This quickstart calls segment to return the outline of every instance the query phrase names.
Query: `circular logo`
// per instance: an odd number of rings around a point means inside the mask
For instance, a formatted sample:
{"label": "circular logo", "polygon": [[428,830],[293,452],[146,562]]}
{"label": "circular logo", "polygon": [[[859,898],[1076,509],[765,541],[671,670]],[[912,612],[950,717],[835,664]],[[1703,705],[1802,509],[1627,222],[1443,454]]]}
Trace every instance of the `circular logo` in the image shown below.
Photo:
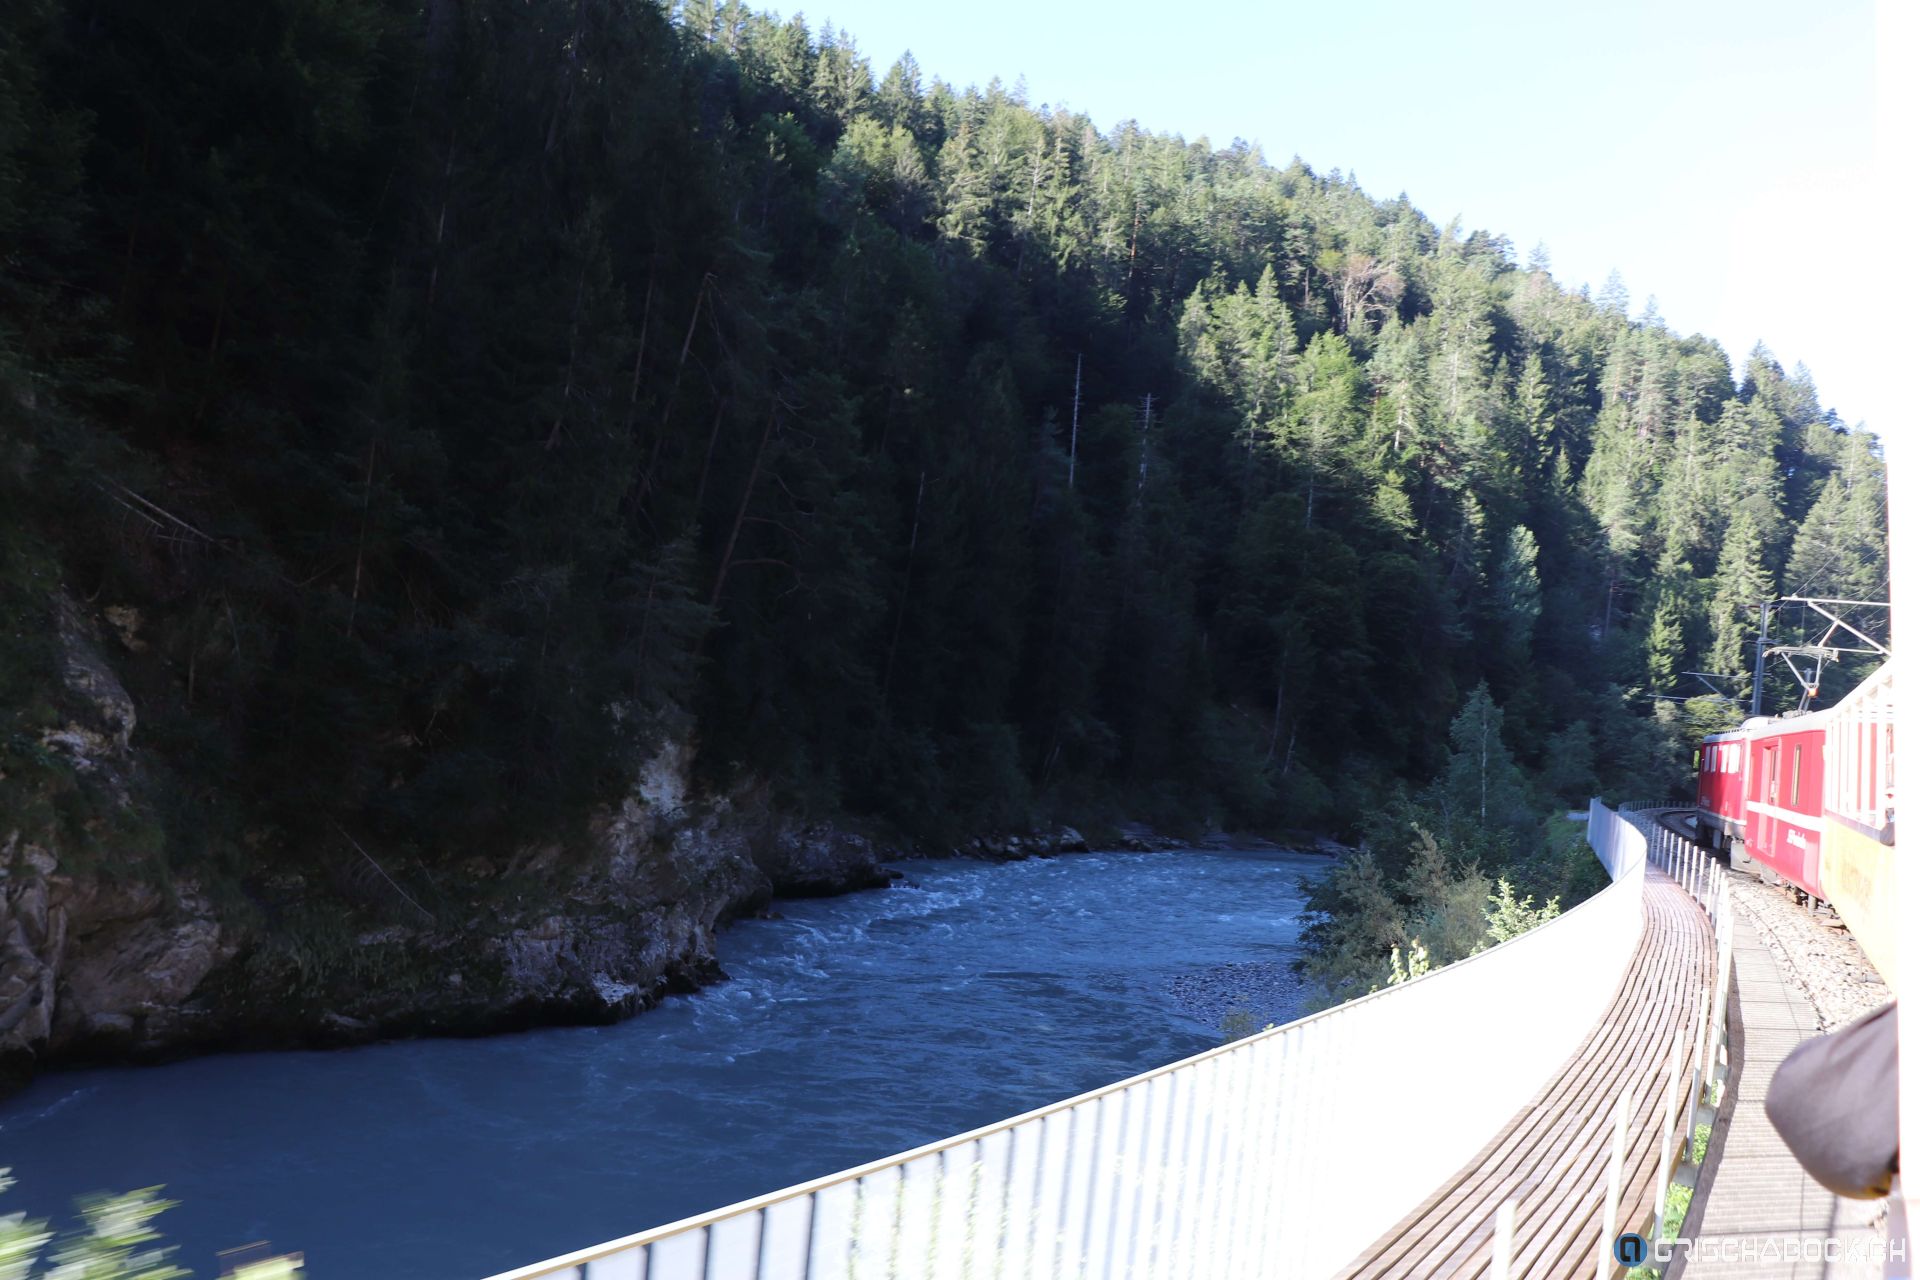
{"label": "circular logo", "polygon": [[1647,1257],[1649,1249],[1647,1240],[1638,1234],[1629,1232],[1616,1237],[1613,1247],[1613,1257],[1620,1265],[1631,1267],[1641,1264]]}

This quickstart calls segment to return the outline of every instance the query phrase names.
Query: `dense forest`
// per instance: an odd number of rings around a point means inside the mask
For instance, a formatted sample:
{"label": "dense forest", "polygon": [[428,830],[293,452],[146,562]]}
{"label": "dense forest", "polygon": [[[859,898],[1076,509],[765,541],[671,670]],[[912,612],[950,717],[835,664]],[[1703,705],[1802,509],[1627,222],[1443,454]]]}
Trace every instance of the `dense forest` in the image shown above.
{"label": "dense forest", "polygon": [[[852,815],[925,840],[1053,820],[1438,833],[1489,866],[1509,860],[1546,805],[1673,786],[1689,731],[1734,711],[1658,699],[1706,692],[1686,671],[1750,675],[1757,602],[1783,592],[1885,598],[1884,481],[1876,442],[1823,410],[1808,373],[1674,332],[1615,277],[1595,295],[1554,279],[1549,256],[1367,194],[1340,172],[1035,104],[1024,86],[953,87],[903,56],[879,72],[847,34],[727,3],[326,0],[8,0],[0,58],[0,595],[0,802],[98,840],[100,799],[58,745],[58,610],[77,605],[108,619],[137,720],[153,814],[121,832],[177,863],[297,862],[352,834],[390,861],[423,865],[560,831],[630,790],[643,761],[679,749],[712,794],[754,779],[792,812]],[[1416,839],[1390,874],[1433,872]]]}

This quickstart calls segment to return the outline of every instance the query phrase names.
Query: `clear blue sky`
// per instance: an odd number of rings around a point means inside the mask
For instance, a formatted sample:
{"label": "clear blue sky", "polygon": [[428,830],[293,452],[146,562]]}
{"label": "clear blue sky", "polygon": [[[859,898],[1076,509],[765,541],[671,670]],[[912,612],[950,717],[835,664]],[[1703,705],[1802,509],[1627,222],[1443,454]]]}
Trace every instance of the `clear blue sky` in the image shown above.
{"label": "clear blue sky", "polygon": [[1031,101],[1083,109],[1104,127],[1130,116],[1148,127],[1223,144],[1244,136],[1281,164],[1297,153],[1318,171],[1351,171],[1376,198],[1405,193],[1430,217],[1509,235],[1521,256],[1544,240],[1560,281],[1597,287],[1616,266],[1632,291],[1635,316],[1652,293],[1670,327],[1718,338],[1738,365],[1756,340],[1764,340],[1786,367],[1805,361],[1827,402],[1851,422],[1868,416],[1874,367],[1863,330],[1875,314],[1876,260],[1893,249],[1870,239],[1874,10],[1869,0],[1616,0],[1594,5],[1490,0],[1445,5],[1404,0],[1225,0],[1212,4],[1048,4],[1017,0],[941,4],[894,0],[820,0],[805,16],[849,30],[880,76],[902,50],[912,49],[924,73],[960,85],[1025,76]]}

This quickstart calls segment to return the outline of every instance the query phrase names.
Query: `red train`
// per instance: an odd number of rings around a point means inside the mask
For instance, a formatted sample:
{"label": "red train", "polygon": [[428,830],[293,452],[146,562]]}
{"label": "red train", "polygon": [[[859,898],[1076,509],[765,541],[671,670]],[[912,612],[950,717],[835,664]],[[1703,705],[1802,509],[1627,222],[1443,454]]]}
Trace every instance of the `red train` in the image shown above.
{"label": "red train", "polygon": [[1747,858],[1816,901],[1830,902],[1890,985],[1895,984],[1893,865],[1893,664],[1888,662],[1833,708],[1808,714],[1750,720],[1739,729],[1706,737],[1700,752],[1695,825],[1701,843],[1729,852],[1738,866]]}

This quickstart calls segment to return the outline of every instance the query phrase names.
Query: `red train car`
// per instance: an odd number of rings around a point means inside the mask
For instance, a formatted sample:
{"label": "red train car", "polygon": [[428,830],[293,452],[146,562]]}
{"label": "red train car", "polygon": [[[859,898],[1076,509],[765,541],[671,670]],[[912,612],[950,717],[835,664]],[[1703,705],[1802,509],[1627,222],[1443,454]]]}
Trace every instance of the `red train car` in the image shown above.
{"label": "red train car", "polygon": [[1743,842],[1746,854],[1813,898],[1827,899],[1821,877],[1826,735],[1831,711],[1755,722],[1745,729],[1744,799],[1746,814]]}
{"label": "red train car", "polygon": [[1890,985],[1896,984],[1893,775],[1893,663],[1889,660],[1828,711],[1747,721],[1739,730],[1708,736],[1700,748],[1695,823],[1699,843],[1732,854],[1735,867],[1755,863],[1808,896],[1831,904]]}
{"label": "red train car", "polygon": [[1746,731],[1742,729],[1711,735],[1704,739],[1699,756],[1699,776],[1696,801],[1696,832],[1700,843],[1725,851],[1745,835],[1746,809],[1743,773],[1746,750]]}

